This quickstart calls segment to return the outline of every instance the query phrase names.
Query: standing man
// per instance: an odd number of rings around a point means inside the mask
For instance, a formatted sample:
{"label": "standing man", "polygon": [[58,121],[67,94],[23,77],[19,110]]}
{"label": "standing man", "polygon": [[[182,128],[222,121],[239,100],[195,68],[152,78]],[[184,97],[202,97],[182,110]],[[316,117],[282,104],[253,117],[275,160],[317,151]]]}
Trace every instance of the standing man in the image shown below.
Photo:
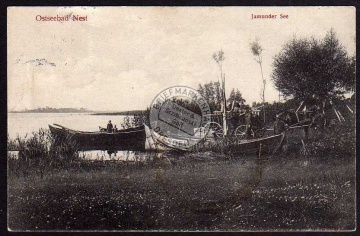
{"label": "standing man", "polygon": [[112,133],[113,131],[113,126],[111,122],[111,121],[110,119],[107,125],[107,132]]}
{"label": "standing man", "polygon": [[276,115],[276,119],[274,123],[274,135],[280,134],[281,133],[285,131],[286,130],[286,126],[285,122],[281,119],[280,120],[280,115]]}
{"label": "standing man", "polygon": [[[282,115],[278,114],[276,115],[276,119],[274,123],[274,135],[280,134],[284,132],[288,129],[288,126],[282,118],[281,120],[280,116]],[[288,148],[287,141],[287,135],[285,135],[285,138],[282,143],[280,147],[284,153],[286,153]]]}
{"label": "standing man", "polygon": [[245,131],[247,139],[250,139],[251,137],[251,128],[252,116],[251,111],[249,107],[246,107],[245,116],[245,125],[246,129]]}
{"label": "standing man", "polygon": [[305,111],[305,117],[303,125],[304,133],[304,138],[306,141],[309,137],[309,129],[312,124],[312,118],[311,113],[312,113],[311,109],[310,111],[305,110],[304,113]]}
{"label": "standing man", "polygon": [[236,102],[235,107],[233,107],[233,109],[231,113],[231,123],[233,128],[233,132],[235,132],[236,127],[239,125],[240,115],[240,106],[238,102],[237,104]]}

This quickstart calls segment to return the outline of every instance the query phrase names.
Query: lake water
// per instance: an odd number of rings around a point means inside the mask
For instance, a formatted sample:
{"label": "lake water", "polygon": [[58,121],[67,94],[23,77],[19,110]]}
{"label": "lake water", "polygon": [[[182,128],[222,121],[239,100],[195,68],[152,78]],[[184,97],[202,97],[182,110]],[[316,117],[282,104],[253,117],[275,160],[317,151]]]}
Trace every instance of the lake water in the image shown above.
{"label": "lake water", "polygon": [[99,126],[106,127],[109,120],[120,129],[123,122],[125,116],[119,115],[95,115],[80,113],[8,113],[8,133],[11,138],[16,138],[18,133],[21,137],[25,137],[26,134],[30,135],[33,132],[37,132],[40,128],[47,129],[49,128],[48,125],[59,124],[72,129],[83,131],[99,131]]}
{"label": "lake water", "polygon": [[[27,137],[31,137],[33,132],[37,132],[41,129],[49,129],[48,125],[57,124],[73,129],[81,131],[99,131],[99,126],[106,127],[109,120],[121,130],[125,115],[93,115],[85,113],[8,113],[8,129],[7,131],[10,139],[15,139],[18,135],[23,138]],[[136,152],[120,151],[110,155],[105,151],[88,151],[83,153],[91,159],[102,159],[129,160],[140,159],[145,158],[144,154]]]}

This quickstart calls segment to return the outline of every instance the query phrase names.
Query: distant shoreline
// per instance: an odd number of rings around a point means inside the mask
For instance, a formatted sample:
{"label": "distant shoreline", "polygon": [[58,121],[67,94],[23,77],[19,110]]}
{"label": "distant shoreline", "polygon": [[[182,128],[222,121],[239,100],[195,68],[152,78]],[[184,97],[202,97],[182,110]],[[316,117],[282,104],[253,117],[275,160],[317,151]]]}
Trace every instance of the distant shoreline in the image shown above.
{"label": "distant shoreline", "polygon": [[143,110],[134,110],[130,111],[112,112],[98,112],[83,110],[28,110],[24,111],[10,111],[7,113],[82,113],[92,115],[131,115],[129,116],[138,115],[145,111]]}
{"label": "distant shoreline", "polygon": [[143,110],[131,110],[133,111],[129,111],[113,112],[101,112],[93,113],[90,115],[139,115],[145,111]]}
{"label": "distant shoreline", "polygon": [[41,111],[43,112],[35,111],[10,111],[7,113],[86,113],[90,114],[94,112],[88,111],[84,111],[86,112],[80,111]]}
{"label": "distant shoreline", "polygon": [[47,107],[45,108],[40,108],[28,110],[16,111],[9,111],[9,113],[92,113],[95,111],[88,110],[84,108],[53,108]]}

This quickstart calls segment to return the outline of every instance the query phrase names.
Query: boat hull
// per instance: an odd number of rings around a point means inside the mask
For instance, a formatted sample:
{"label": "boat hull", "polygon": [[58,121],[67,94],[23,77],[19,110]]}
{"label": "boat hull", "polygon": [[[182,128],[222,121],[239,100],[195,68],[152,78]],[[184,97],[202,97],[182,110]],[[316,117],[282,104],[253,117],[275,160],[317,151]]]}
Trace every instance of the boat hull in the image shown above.
{"label": "boat hull", "polygon": [[148,151],[163,151],[182,150],[180,151],[187,150],[183,147],[180,147],[182,146],[178,144],[176,148],[174,144],[177,140],[179,144],[183,141],[182,140],[170,139],[159,134],[152,130],[147,126],[145,124],[145,135],[146,133],[145,149]]}
{"label": "boat hull", "polygon": [[138,127],[121,130],[114,133],[100,132],[85,132],[73,130],[62,126],[57,127],[49,125],[50,130],[52,134],[57,138],[62,139],[66,139],[67,142],[71,142],[75,144],[78,150],[84,151],[91,150],[120,150],[141,151],[145,150],[145,140],[146,138],[145,133],[144,126],[140,126]]}
{"label": "boat hull", "polygon": [[[285,137],[285,133],[276,135],[257,139],[247,140],[239,140],[234,143],[226,145],[225,149],[225,153],[234,157],[241,156],[253,156],[255,155],[259,157],[272,156],[281,146],[283,142]],[[146,141],[145,146],[146,150],[155,151],[169,151],[173,150],[182,151],[190,151],[192,146],[200,141],[199,139],[183,139],[183,140],[165,137],[155,132],[145,125]]]}
{"label": "boat hull", "polygon": [[280,134],[267,137],[249,140],[240,140],[235,143],[231,144],[227,147],[227,154],[229,154],[235,157],[244,156],[256,156],[261,158],[265,157],[269,157],[276,153],[282,145],[285,137],[285,133]]}

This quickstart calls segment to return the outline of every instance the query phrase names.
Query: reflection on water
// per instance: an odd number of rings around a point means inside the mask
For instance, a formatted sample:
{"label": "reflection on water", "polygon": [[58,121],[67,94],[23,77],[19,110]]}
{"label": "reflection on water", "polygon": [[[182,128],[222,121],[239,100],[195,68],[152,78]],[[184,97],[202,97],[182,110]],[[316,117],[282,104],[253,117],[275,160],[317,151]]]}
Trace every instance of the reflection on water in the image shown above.
{"label": "reflection on water", "polygon": [[[135,161],[140,162],[147,161],[151,161],[153,157],[153,153],[134,151],[109,151],[94,150],[90,151],[82,151],[78,152],[79,156],[84,159],[87,160],[91,160],[110,161],[108,160],[115,161]],[[8,158],[13,158],[17,159],[19,156],[19,151],[8,151]]]}
{"label": "reflection on water", "polygon": [[93,150],[91,151],[83,151],[79,152],[80,157],[83,157],[88,160],[102,160],[127,161],[147,161],[152,156],[145,152],[131,151],[105,151]]}

